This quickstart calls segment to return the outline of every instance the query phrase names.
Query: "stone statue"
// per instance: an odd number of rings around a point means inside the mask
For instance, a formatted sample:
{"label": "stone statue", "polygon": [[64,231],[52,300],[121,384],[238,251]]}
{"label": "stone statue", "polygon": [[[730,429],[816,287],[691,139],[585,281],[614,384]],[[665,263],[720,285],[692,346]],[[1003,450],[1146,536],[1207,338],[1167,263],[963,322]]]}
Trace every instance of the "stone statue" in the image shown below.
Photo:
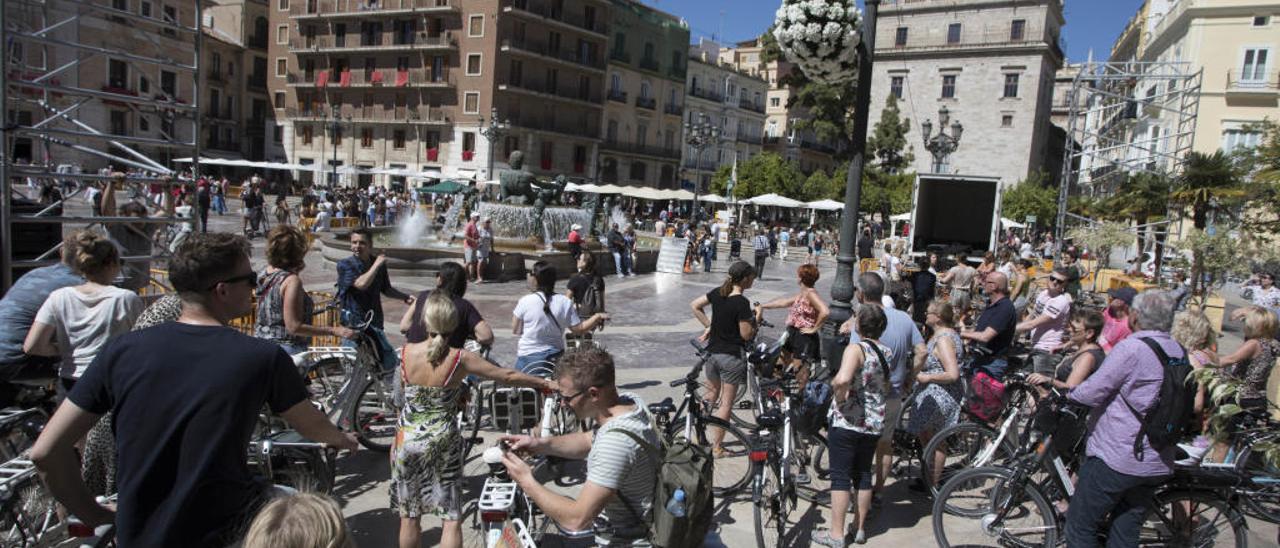
{"label": "stone statue", "polygon": [[581,208],[591,213],[591,222],[586,228],[589,233],[593,236],[598,237],[603,233],[597,231],[600,220],[600,194],[588,193],[583,196]]}
{"label": "stone statue", "polygon": [[511,168],[503,171],[499,176],[501,193],[499,201],[506,202],[513,197],[521,198],[520,203],[527,205],[533,202],[536,198],[536,179],[531,173],[523,169],[523,153],[518,150],[511,153],[508,162]]}

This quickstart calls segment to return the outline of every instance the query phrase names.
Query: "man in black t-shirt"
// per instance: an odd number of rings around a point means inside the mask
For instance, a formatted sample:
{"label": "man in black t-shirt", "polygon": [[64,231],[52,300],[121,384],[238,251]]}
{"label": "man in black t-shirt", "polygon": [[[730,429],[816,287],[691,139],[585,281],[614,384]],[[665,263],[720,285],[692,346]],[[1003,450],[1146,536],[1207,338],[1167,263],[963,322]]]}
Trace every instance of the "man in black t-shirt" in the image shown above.
{"label": "man in black t-shirt", "polygon": [[973,364],[998,380],[1002,379],[1007,366],[1006,353],[1016,336],[1017,313],[1008,296],[1008,277],[1000,272],[992,272],[986,278],[983,284],[984,290],[990,297],[990,302],[979,317],[974,330],[961,333],[963,339],[980,343],[984,350],[983,355],[975,357]]}
{"label": "man in black t-shirt", "polygon": [[864,229],[858,237],[857,243],[858,255],[860,260],[873,258],[873,254],[874,240],[869,229]]}
{"label": "man in black t-shirt", "polygon": [[[30,452],[52,495],[72,514],[92,526],[114,522],[120,546],[173,546],[222,547],[236,542],[271,486],[255,481],[247,465],[248,444],[264,403],[307,438],[342,449],[355,450],[356,438],[337,429],[310,401],[303,381],[289,356],[276,344],[241,334],[226,323],[251,311],[256,278],[248,257],[249,244],[243,237],[224,233],[192,234],[170,262],[170,279],[184,303],[180,320],[116,337],[107,343],[49,422]],[[96,503],[82,480],[74,446],[107,411],[114,414],[118,471],[118,506],[115,512]]]}

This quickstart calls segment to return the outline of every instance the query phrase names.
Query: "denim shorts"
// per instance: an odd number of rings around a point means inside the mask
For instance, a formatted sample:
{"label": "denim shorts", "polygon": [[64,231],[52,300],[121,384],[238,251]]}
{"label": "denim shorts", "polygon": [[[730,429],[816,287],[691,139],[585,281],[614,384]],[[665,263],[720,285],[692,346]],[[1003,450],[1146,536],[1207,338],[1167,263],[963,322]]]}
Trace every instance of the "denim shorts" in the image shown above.
{"label": "denim shorts", "polygon": [[746,382],[747,367],[745,359],[739,355],[733,354],[713,354],[709,356],[706,366],[706,375],[709,380],[741,386]]}
{"label": "denim shorts", "polygon": [[529,370],[534,368],[555,370],[555,362],[565,351],[557,349],[548,351],[518,356],[513,368],[523,373],[529,374]]}

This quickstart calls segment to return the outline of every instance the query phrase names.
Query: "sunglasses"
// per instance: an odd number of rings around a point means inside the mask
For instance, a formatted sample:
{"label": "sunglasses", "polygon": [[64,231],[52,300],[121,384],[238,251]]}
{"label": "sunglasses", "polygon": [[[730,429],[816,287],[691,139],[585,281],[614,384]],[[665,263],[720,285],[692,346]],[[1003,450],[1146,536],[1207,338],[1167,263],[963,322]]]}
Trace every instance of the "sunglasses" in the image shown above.
{"label": "sunglasses", "polygon": [[557,394],[557,398],[560,405],[571,405],[572,401],[576,398],[586,393],[591,387],[587,387],[574,394],[566,396],[562,394]]}
{"label": "sunglasses", "polygon": [[1062,278],[1054,277],[1050,277],[1050,281],[1057,283],[1066,283],[1067,280]]}
{"label": "sunglasses", "polygon": [[240,282],[246,282],[251,286],[256,286],[258,275],[256,272],[250,272],[243,275],[225,279],[214,283],[207,288],[209,290],[213,290],[219,284],[230,284]]}

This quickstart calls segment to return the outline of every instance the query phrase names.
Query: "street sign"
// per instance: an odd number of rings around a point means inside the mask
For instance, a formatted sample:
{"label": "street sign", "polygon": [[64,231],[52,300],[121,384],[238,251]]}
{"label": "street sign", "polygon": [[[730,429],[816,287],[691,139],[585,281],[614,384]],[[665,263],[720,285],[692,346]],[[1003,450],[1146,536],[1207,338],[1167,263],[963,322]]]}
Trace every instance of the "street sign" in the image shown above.
{"label": "street sign", "polygon": [[1028,223],[1035,223],[1037,219],[1038,218],[1034,215],[1027,215],[1025,218],[1025,222]]}

